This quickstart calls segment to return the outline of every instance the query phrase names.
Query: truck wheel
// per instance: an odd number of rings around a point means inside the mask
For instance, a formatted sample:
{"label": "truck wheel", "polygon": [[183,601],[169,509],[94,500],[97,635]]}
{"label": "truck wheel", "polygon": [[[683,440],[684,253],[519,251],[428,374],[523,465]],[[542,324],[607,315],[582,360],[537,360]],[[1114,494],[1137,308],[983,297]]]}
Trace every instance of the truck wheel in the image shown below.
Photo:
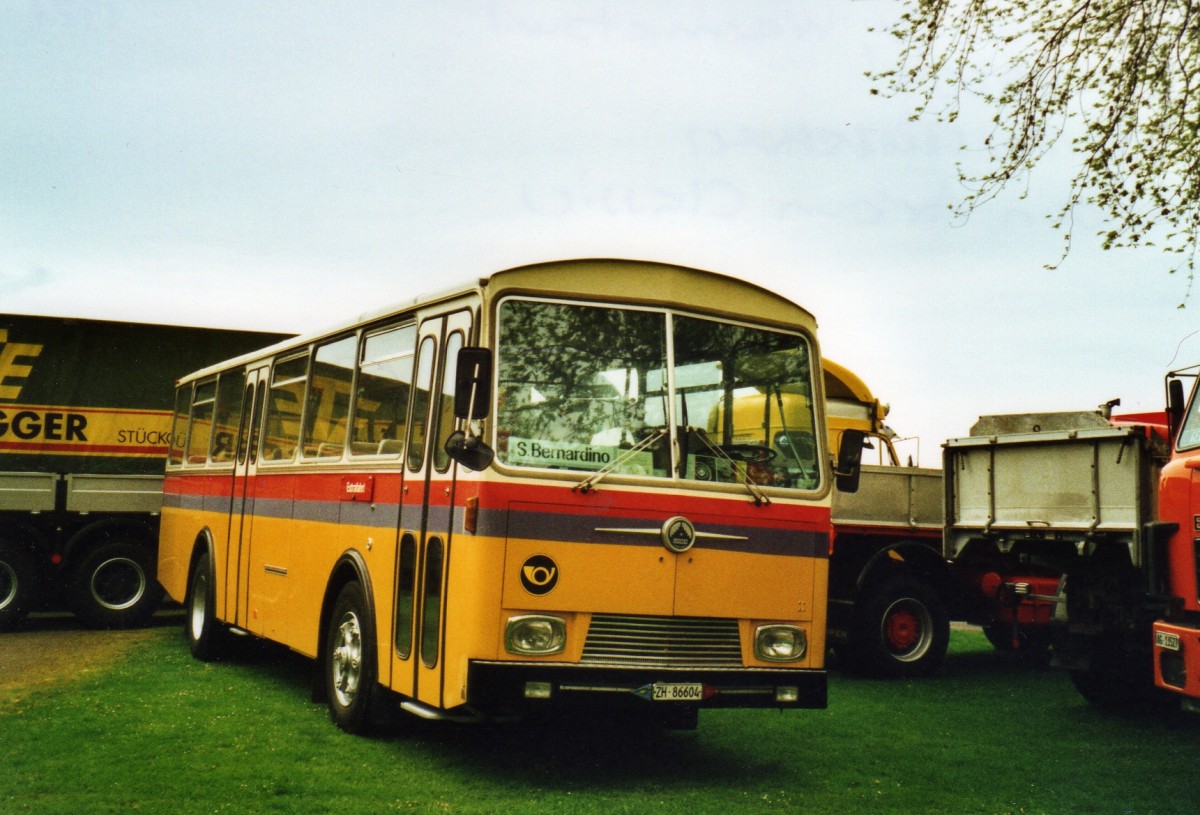
{"label": "truck wheel", "polygon": [[70,593],[75,613],[87,625],[94,628],[128,628],[144,625],[157,608],[161,597],[161,590],[156,581],[156,561],[151,549],[118,537],[96,546],[86,553],[75,569],[70,588]]}
{"label": "truck wheel", "polygon": [[1145,703],[1147,695],[1147,689],[1139,685],[1128,673],[1111,668],[1091,670],[1070,670],[1070,678],[1077,691],[1092,705],[1098,708],[1108,710],[1121,710],[1139,706]]}
{"label": "truck wheel", "polygon": [[930,587],[911,577],[899,576],[886,580],[869,596],[858,614],[852,634],[854,661],[862,670],[873,675],[888,678],[904,678],[928,675],[942,663],[949,643],[949,617],[939,597]]}
{"label": "truck wheel", "polygon": [[206,551],[197,558],[190,575],[185,600],[185,634],[192,656],[201,661],[211,661],[217,659],[223,654],[227,629],[216,617],[215,577],[211,559]]}
{"label": "truck wheel", "polygon": [[10,630],[18,625],[28,613],[37,594],[34,561],[27,551],[11,543],[0,541],[0,631]]}
{"label": "truck wheel", "polygon": [[365,734],[373,730],[377,722],[375,712],[382,690],[376,683],[377,670],[373,624],[366,611],[367,606],[362,588],[357,582],[350,582],[342,588],[335,603],[326,632],[324,650],[324,666],[328,705],[332,721],[341,729],[354,734]]}
{"label": "truck wheel", "polygon": [[1143,650],[1115,644],[1104,644],[1096,642],[1088,650],[1089,668],[1069,670],[1070,678],[1077,691],[1093,706],[1104,710],[1123,711],[1151,708],[1165,700],[1174,700],[1171,695],[1157,690],[1154,681],[1153,657]]}
{"label": "truck wheel", "polygon": [[997,651],[1008,653],[1016,653],[1029,663],[1036,665],[1048,665],[1050,659],[1051,639],[1045,628],[1019,628],[1017,633],[1018,641],[1014,646],[1012,623],[997,620],[983,627],[983,631],[987,639]]}

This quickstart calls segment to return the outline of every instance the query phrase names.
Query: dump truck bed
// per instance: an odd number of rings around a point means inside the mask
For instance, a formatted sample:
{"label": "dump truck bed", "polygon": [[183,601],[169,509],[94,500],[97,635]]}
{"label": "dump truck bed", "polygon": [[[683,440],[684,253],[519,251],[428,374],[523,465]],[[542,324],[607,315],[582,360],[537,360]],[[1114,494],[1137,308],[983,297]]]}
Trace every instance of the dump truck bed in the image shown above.
{"label": "dump truck bed", "polygon": [[1072,429],[1033,430],[1033,424],[1014,428],[1021,432],[986,434],[950,440],[945,444],[946,506],[944,549],[947,558],[956,558],[971,540],[1050,540],[1080,543],[1103,536],[1127,539],[1134,565],[1140,565],[1144,524],[1151,520],[1156,505],[1157,469],[1147,436],[1139,427],[1113,427],[1106,423]]}

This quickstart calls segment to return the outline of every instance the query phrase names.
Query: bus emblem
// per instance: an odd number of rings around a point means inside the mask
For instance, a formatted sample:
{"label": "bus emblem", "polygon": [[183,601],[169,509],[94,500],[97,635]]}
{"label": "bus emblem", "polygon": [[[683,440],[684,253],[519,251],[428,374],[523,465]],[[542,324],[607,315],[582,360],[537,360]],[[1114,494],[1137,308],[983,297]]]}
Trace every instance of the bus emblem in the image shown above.
{"label": "bus emblem", "polygon": [[683,516],[675,516],[664,522],[661,534],[663,544],[672,551],[678,553],[683,553],[692,547],[696,538],[696,532],[692,523]]}
{"label": "bus emblem", "polygon": [[534,595],[540,596],[549,593],[556,585],[558,577],[557,564],[550,558],[543,555],[534,555],[527,559],[521,568],[521,582],[526,591]]}

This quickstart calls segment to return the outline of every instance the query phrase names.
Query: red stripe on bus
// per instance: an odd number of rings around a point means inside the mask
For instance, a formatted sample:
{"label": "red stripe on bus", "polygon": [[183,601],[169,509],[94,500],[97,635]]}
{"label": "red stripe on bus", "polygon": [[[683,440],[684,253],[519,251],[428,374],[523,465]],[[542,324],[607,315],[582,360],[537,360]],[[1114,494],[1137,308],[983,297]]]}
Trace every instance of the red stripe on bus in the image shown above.
{"label": "red stripe on bus", "polygon": [[[555,513],[582,516],[601,514],[619,504],[621,518],[662,521],[664,506],[669,505],[674,513],[686,515],[735,515],[738,524],[768,528],[778,527],[786,514],[788,522],[825,524],[831,515],[828,507],[778,502],[764,507],[752,507],[750,497],[729,493],[718,495],[685,495],[673,493],[596,489],[585,494],[572,490],[572,484],[549,485],[464,481],[457,485],[457,505],[469,496],[478,498],[480,510],[507,509],[512,503],[544,504]],[[255,477],[254,495],[259,499],[314,502],[335,502],[349,499],[345,491],[346,480],[374,479],[372,503],[380,505],[420,505],[424,497],[424,481],[410,477],[405,481],[411,489],[401,502],[401,473],[397,471],[309,473],[264,473],[260,471]],[[232,471],[167,476],[164,491],[169,494],[213,496],[232,494]],[[451,502],[447,490],[454,482],[439,479],[429,486],[429,505],[435,507],[446,507]]]}

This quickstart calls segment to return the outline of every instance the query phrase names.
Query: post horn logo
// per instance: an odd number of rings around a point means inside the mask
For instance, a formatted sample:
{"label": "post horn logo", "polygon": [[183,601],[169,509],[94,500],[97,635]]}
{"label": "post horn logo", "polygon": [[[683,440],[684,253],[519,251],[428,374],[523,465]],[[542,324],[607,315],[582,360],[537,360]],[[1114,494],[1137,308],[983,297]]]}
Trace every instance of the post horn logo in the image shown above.
{"label": "post horn logo", "polygon": [[696,532],[692,523],[686,518],[682,516],[675,516],[666,520],[662,526],[661,537],[664,546],[675,553],[684,553],[694,545],[696,538]]}
{"label": "post horn logo", "polygon": [[533,555],[526,560],[522,566],[520,575],[522,586],[531,594],[538,596],[545,595],[555,588],[558,578],[558,571],[556,563],[549,557],[544,555]]}

